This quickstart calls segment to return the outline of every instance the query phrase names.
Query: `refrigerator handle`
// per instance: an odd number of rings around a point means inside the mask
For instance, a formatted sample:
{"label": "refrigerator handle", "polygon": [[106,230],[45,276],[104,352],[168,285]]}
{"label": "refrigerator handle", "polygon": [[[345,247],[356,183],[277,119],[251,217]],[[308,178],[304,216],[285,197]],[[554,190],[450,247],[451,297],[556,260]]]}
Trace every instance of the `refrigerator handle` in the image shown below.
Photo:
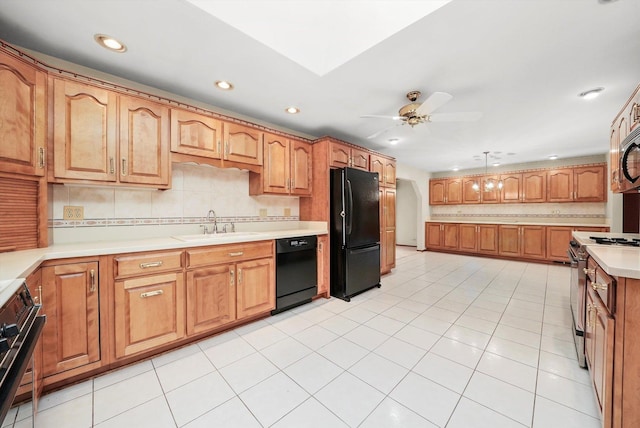
{"label": "refrigerator handle", "polygon": [[347,217],[346,221],[347,221],[346,231],[347,235],[350,235],[352,230],[353,210],[353,195],[352,190],[351,181],[347,179],[346,181],[347,187]]}

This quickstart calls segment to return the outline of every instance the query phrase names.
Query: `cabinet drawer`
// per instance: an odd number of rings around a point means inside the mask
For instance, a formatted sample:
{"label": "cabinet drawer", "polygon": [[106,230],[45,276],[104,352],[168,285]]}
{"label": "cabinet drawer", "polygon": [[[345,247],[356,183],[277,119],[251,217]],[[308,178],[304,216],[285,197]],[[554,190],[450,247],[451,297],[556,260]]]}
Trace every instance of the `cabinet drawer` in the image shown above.
{"label": "cabinet drawer", "polygon": [[186,262],[187,268],[190,268],[228,262],[258,258],[269,257],[273,256],[273,241],[260,241],[240,244],[222,245],[211,247],[192,249],[186,251]]}
{"label": "cabinet drawer", "polygon": [[588,280],[587,282],[587,286],[593,289],[600,298],[611,314],[615,314],[615,295],[616,281],[611,277],[591,258],[589,258],[587,267],[585,272]]}
{"label": "cabinet drawer", "polygon": [[114,277],[116,278],[139,275],[178,270],[182,268],[181,251],[166,252],[139,254],[122,255],[114,257]]}

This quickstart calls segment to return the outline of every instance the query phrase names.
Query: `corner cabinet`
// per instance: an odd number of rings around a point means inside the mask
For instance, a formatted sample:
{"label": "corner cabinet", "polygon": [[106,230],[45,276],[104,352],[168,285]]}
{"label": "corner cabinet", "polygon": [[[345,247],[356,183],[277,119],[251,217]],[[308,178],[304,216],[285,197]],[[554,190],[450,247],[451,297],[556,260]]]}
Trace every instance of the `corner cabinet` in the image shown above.
{"label": "corner cabinet", "polygon": [[43,176],[45,172],[46,154],[46,125],[47,115],[46,92],[46,74],[40,71],[34,66],[4,52],[0,52],[0,171],[35,176]]}
{"label": "corner cabinet", "polygon": [[300,196],[310,196],[312,188],[312,148],[310,144],[300,141],[272,134],[264,134],[264,164],[262,172],[250,172],[249,191],[250,195],[273,194]]}
{"label": "corner cabinet", "polygon": [[103,88],[61,79],[53,79],[53,116],[54,166],[51,181],[93,181],[150,186],[156,188],[168,188],[170,183],[170,138],[169,109],[163,105],[139,98],[123,96]]}
{"label": "corner cabinet", "polygon": [[182,253],[177,251],[155,253],[120,255],[113,257],[114,276],[115,280],[113,289],[114,327],[113,334],[115,359],[123,358],[168,344],[184,337],[184,275],[182,269]]}
{"label": "corner cabinet", "polygon": [[43,374],[45,378],[73,370],[73,374],[78,374],[100,366],[101,354],[100,338],[99,277],[98,262],[94,260],[48,266],[42,267],[42,312],[48,316],[41,337],[44,349],[43,362]]}

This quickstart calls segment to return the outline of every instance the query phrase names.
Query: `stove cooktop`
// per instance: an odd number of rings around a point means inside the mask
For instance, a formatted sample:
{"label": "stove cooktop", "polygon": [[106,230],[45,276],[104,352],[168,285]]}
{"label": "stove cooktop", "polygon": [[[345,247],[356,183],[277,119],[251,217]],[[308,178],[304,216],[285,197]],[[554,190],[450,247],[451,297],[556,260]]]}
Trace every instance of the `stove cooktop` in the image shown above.
{"label": "stove cooktop", "polygon": [[640,239],[636,238],[629,239],[625,238],[607,237],[597,237],[591,236],[590,238],[595,244],[604,245],[631,246],[636,247],[640,247]]}

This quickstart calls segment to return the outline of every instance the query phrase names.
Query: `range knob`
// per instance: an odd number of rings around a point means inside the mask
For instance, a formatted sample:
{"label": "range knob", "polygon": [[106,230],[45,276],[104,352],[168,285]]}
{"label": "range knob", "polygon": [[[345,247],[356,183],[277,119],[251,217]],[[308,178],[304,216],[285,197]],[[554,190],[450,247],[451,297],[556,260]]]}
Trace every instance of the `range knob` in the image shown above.
{"label": "range knob", "polygon": [[1,339],[0,340],[0,354],[2,354],[6,352],[10,349],[10,346],[7,339],[3,338]]}
{"label": "range knob", "polygon": [[1,331],[1,336],[7,338],[13,337],[18,335],[19,331],[18,326],[15,324],[3,324]]}

